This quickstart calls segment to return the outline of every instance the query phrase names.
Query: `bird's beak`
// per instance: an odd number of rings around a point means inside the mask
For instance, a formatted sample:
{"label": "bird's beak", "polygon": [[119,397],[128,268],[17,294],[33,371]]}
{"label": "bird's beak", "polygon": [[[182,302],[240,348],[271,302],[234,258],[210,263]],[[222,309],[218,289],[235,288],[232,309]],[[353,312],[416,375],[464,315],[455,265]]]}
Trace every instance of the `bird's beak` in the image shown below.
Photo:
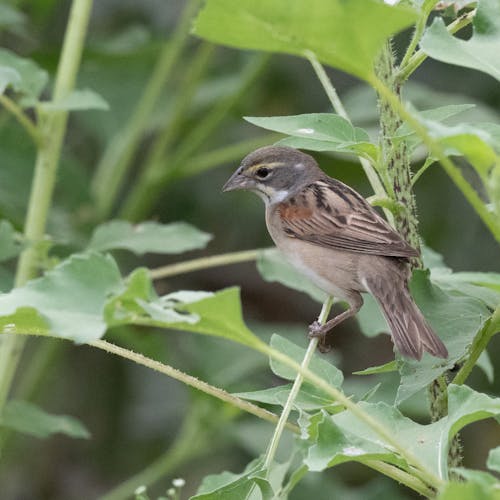
{"label": "bird's beak", "polygon": [[251,179],[240,172],[239,168],[229,179],[224,185],[221,191],[226,192],[236,190],[241,190],[248,189],[250,186]]}

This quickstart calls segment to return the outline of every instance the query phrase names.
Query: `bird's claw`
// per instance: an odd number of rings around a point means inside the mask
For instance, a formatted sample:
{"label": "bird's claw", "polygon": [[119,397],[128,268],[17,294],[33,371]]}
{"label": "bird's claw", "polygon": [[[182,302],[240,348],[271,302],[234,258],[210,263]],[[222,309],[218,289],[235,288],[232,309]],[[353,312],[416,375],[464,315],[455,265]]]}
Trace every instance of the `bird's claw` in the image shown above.
{"label": "bird's claw", "polygon": [[322,325],[318,321],[314,321],[309,327],[309,331],[308,335],[309,339],[318,338],[319,340],[318,344],[318,348],[321,353],[326,353],[330,351],[331,347],[326,341],[327,332],[325,332]]}

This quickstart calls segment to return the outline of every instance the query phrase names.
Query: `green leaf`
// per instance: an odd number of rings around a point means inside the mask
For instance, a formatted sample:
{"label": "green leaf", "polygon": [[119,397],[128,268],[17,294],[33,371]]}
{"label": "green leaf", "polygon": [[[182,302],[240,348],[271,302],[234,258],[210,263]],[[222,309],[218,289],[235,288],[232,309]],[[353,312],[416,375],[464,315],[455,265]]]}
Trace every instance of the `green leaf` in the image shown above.
{"label": "green leaf", "polygon": [[356,155],[368,156],[376,161],[378,157],[378,147],[370,142],[369,136],[363,129],[353,126],[349,121],[338,115],[331,113],[316,113],[291,116],[271,117],[245,117],[246,121],[263,128],[293,136],[277,142],[278,144],[298,148],[320,151],[334,151],[346,153],[352,153]]}
{"label": "green leaf", "polygon": [[416,13],[410,8],[402,6],[390,6],[374,0],[366,0],[362,2],[347,2],[340,0],[313,0],[306,2],[299,0],[241,0],[236,3],[231,0],[208,0],[196,19],[194,31],[197,35],[214,42],[239,48],[278,52],[304,56],[307,51],[312,51],[320,61],[367,80],[373,76],[373,63],[383,44],[390,36],[413,24],[417,17]]}
{"label": "green leaf", "polygon": [[[324,409],[331,413],[344,408],[332,401],[332,398],[319,389],[306,382],[302,384],[294,403],[294,408],[309,412]],[[268,404],[284,406],[292,387],[291,383],[256,391],[236,393],[234,395],[246,400]]]}
{"label": "green leaf", "polygon": [[473,20],[473,36],[468,40],[461,40],[448,33],[442,19],[437,16],[432,24],[426,31],[420,43],[421,49],[432,58],[447,63],[478,70],[486,73],[500,81],[500,67],[498,63],[498,54],[500,50],[500,7],[497,0],[479,0],[476,14]]}
{"label": "green leaf", "polygon": [[242,317],[240,296],[238,288],[229,288],[215,293],[182,291],[172,293],[158,298],[153,290],[147,269],[139,269],[132,274],[127,283],[127,288],[119,295],[114,297],[107,303],[105,313],[106,322],[110,326],[115,326],[123,324],[133,324],[187,331],[226,338],[248,346],[258,346],[263,342],[246,327]]}
{"label": "green leaf", "polygon": [[5,66],[0,66],[0,94],[4,93],[7,87],[11,86],[12,87],[18,87],[21,83],[21,76],[17,71],[12,68]]}
{"label": "green leaf", "polygon": [[116,220],[102,224],[95,230],[88,245],[87,250],[105,251],[119,249],[125,249],[140,255],[150,252],[154,253],[173,254],[205,247],[211,236],[197,229],[192,225],[182,222],[164,224],[149,222],[133,225],[128,222]]}
{"label": "green leaf", "polygon": [[500,446],[490,450],[490,451],[488,455],[487,464],[486,464],[489,469],[496,472],[500,472]]}
{"label": "green leaf", "polygon": [[[48,75],[46,71],[42,69],[35,63],[32,60],[20,57],[13,53],[5,49],[0,49],[0,67],[5,68],[10,68],[10,73],[11,79],[8,83],[15,91],[20,93],[30,100],[34,101],[38,98],[48,81]],[[4,83],[5,83],[6,71],[3,72]],[[18,74],[19,78],[13,76],[14,72]]]}
{"label": "green leaf", "polygon": [[314,285],[309,279],[295,269],[283,256],[276,248],[270,248],[260,252],[257,261],[257,268],[262,277],[269,282],[278,282],[288,287],[308,294],[312,299],[322,303],[327,298],[327,294]]}
{"label": "green leaf", "polygon": [[0,220],[0,262],[3,261],[8,260],[18,255],[22,247],[20,243],[20,236],[16,232],[11,224],[6,220]]}
{"label": "green leaf", "polygon": [[[203,480],[196,494],[190,500],[238,500],[251,497],[247,496],[258,486],[263,496],[259,497],[263,500],[271,500],[271,496],[272,490],[268,480],[265,479],[267,475],[265,469],[263,469],[263,459],[259,458],[247,465],[244,472],[240,474],[236,474],[226,471],[219,474],[206,476]],[[270,474],[273,472],[271,468]]]}
{"label": "green leaf", "polygon": [[464,468],[453,468],[450,470],[457,474],[463,478],[467,481],[473,482],[484,487],[487,491],[494,486],[498,490],[500,484],[497,478],[493,475],[489,473],[484,471],[468,469]]}
{"label": "green leaf", "polygon": [[401,358],[400,368],[401,380],[397,395],[396,402],[398,404],[428,385],[437,377],[453,367],[457,362],[463,358],[476,334],[490,315],[490,312],[482,300],[456,290],[444,290],[436,284],[431,283],[427,272],[418,270],[413,273],[410,286],[413,297],[437,335],[442,339],[449,351],[449,357],[445,360],[440,360],[425,353],[421,361]]}
{"label": "green leaf", "polygon": [[[332,364],[315,354],[312,358],[308,368],[330,384],[336,387],[341,387],[343,380],[343,375],[341,371]],[[272,335],[270,344],[272,348],[281,352],[294,360],[300,364],[305,356],[306,349],[298,346],[284,337],[274,334]],[[270,359],[270,365],[273,372],[278,376],[288,380],[295,380],[297,373],[294,369],[272,358]]]}
{"label": "green leaf", "polygon": [[58,101],[46,101],[38,103],[40,108],[47,111],[69,111],[94,110],[109,110],[109,105],[102,96],[89,89],[82,90],[74,90],[65,97]]}
{"label": "green leaf", "polygon": [[[401,414],[397,409],[384,403],[372,403],[362,402],[358,403],[361,409],[382,424],[396,436],[400,444],[414,454],[428,468],[446,480],[448,475],[447,466],[448,445],[455,434],[468,424],[479,420],[495,416],[500,413],[500,398],[492,398],[464,386],[450,385],[448,395],[449,415],[435,423],[424,425],[415,422]],[[315,416],[309,421],[308,434],[312,443],[309,447],[306,463],[312,470],[321,470],[327,467],[348,460],[360,461],[377,457],[400,466],[407,467],[392,450],[385,447],[376,433],[363,421],[347,411],[330,416]]]}
{"label": "green leaf", "polygon": [[398,362],[395,360],[389,362],[382,365],[372,367],[359,371],[353,372],[353,374],[358,375],[371,375],[375,374],[392,372],[397,371],[398,367]]}
{"label": "green leaf", "polygon": [[122,280],[117,265],[111,257],[98,254],[87,254],[85,255],[74,255],[40,278],[28,282],[25,286],[17,288],[6,294],[0,295],[0,325],[2,333],[50,334],[54,336],[72,339],[78,342],[88,342],[103,336],[107,327],[103,317],[104,307],[109,295],[120,292],[123,287]]}
{"label": "green leaf", "polygon": [[449,482],[437,498],[437,500],[493,500],[498,497],[493,495],[493,490],[489,491],[482,484],[475,482]]}
{"label": "green leaf", "polygon": [[487,351],[485,349],[479,357],[475,365],[482,370],[490,384],[494,383],[494,367],[491,361],[491,359]]}
{"label": "green leaf", "polygon": [[31,435],[40,438],[45,438],[57,433],[61,433],[74,438],[89,438],[90,434],[83,424],[73,417],[62,415],[52,415],[45,412],[35,405],[22,401],[12,400],[7,402],[0,420],[0,426],[6,427],[16,431]]}

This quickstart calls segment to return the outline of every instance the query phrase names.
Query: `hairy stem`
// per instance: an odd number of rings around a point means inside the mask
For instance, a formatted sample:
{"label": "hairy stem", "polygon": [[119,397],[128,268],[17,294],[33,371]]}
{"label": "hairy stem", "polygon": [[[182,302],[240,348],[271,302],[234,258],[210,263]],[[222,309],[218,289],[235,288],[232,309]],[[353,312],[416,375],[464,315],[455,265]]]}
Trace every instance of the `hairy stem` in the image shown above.
{"label": "hairy stem", "polygon": [[[274,432],[265,457],[264,467],[269,470],[277,450],[284,429],[298,393],[303,382],[303,376],[298,372],[280,416],[278,423],[275,428]],[[308,367],[318,344],[319,338],[312,338],[309,343],[308,347],[300,366],[304,369]],[[319,324],[324,324],[328,318],[333,302],[333,298],[328,296],[323,305],[318,320]]]}
{"label": "hairy stem", "polygon": [[[37,244],[43,239],[54,187],[68,115],[68,111],[45,111],[41,118],[38,128],[42,141],[38,149],[24,232],[25,239],[32,244],[21,253],[17,268],[15,286],[21,286],[37,274],[40,249]],[[58,101],[67,96],[73,89],[83,50],[85,38],[93,0],[73,0],[54,86],[53,100]],[[6,401],[17,365],[24,346],[25,337],[6,334],[0,337],[0,413]]]}
{"label": "hairy stem", "polygon": [[253,261],[257,259],[261,251],[263,250],[259,249],[245,251],[233,252],[219,255],[204,257],[182,262],[177,264],[166,265],[155,269],[150,270],[150,275],[153,280],[160,279],[172,276],[196,271],[202,269],[227,265],[243,262]]}

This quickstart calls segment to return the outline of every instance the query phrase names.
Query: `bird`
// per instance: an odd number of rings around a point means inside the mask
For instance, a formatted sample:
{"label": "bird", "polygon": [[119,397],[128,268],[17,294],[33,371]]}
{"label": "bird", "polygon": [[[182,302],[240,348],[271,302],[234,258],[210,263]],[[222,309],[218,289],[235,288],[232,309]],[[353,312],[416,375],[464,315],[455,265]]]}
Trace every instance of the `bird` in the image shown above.
{"label": "bird", "polygon": [[223,187],[223,191],[247,190],[256,193],[265,202],[265,218],[268,231],[278,249],[293,266],[326,293],[347,303],[348,308],[323,324],[314,321],[309,327],[309,338],[318,337],[320,346],[324,345],[327,334],[337,325],[356,314],[363,304],[362,293],[369,293],[375,298],[388,324],[392,339],[397,349],[403,357],[421,360],[424,350],[437,358],[447,358],[448,350],[426,320],[410,294],[408,283],[411,275],[410,260],[419,256],[419,252],[405,241],[375,209],[357,191],[324,173],[312,156],[291,147],[275,145],[262,147],[248,154]]}

